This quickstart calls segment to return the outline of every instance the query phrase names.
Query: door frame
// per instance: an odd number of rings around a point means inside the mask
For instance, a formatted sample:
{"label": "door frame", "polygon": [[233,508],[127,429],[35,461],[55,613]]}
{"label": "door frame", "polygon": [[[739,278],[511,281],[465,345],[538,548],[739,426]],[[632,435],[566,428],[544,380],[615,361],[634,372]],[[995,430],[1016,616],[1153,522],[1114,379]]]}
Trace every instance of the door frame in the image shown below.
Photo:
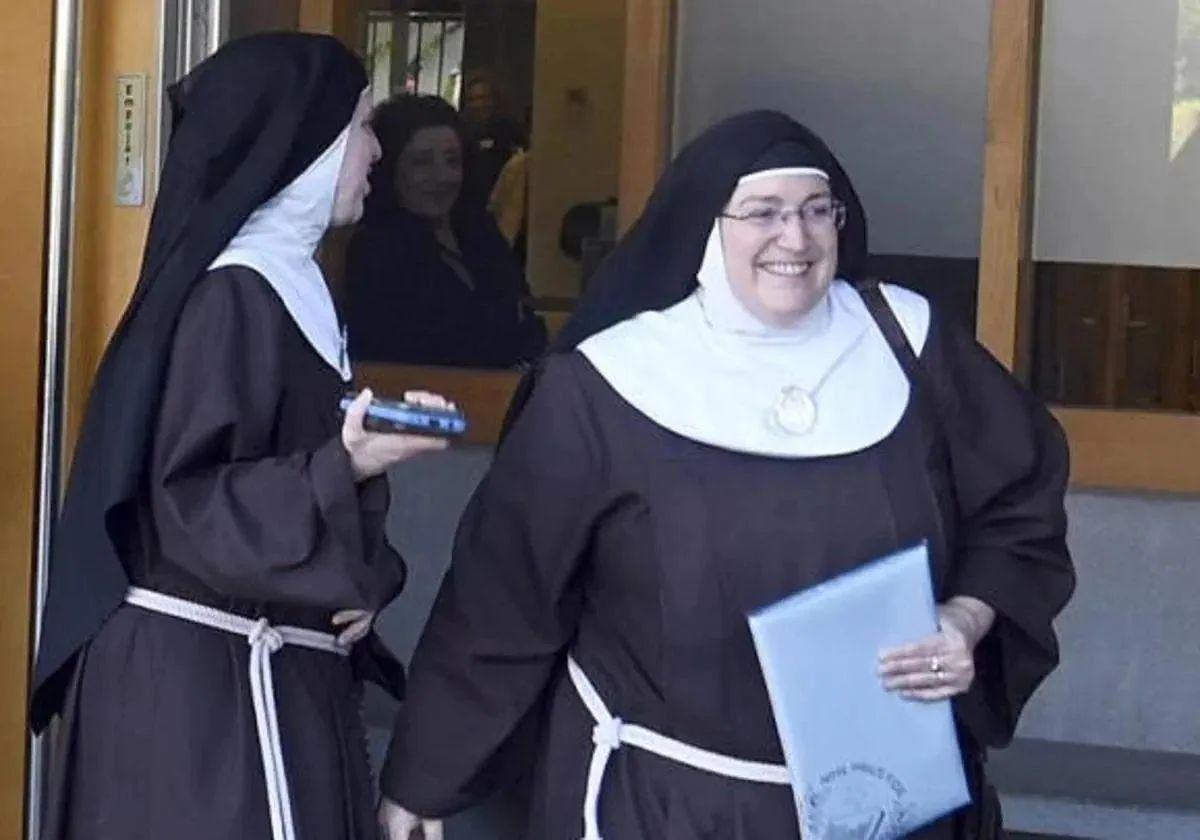
{"label": "door frame", "polygon": [[0,297],[5,323],[0,340],[0,381],[7,405],[0,421],[0,442],[6,474],[4,515],[0,525],[0,586],[5,598],[0,610],[0,681],[7,689],[0,698],[0,754],[6,758],[0,768],[0,836],[23,837],[38,809],[40,775],[30,773],[31,760],[39,760],[42,743],[31,741],[28,731],[27,700],[38,605],[42,588],[42,545],[52,514],[45,503],[57,469],[54,446],[47,444],[47,431],[62,402],[56,399],[57,359],[45,337],[57,330],[61,299],[63,216],[72,198],[61,182],[69,172],[71,134],[63,131],[60,117],[72,94],[73,0],[20,0],[5,7],[6,48],[0,56],[0,91],[7,106],[0,135],[0,156],[8,166],[1,191],[7,212],[0,220],[0,239],[6,246],[0,257]]}
{"label": "door frame", "polygon": [[[981,253],[980,259],[977,336],[999,360],[1023,378],[1030,368],[1033,314],[1032,224],[1035,195],[1033,179],[1036,165],[1036,126],[1039,103],[1039,68],[1045,0],[992,0]],[[1200,494],[1200,414],[1056,406],[1050,407],[1065,430],[1071,449],[1071,482],[1076,487]]]}
{"label": "door frame", "polygon": [[[80,83],[83,68],[82,44],[110,22],[87,15],[81,0],[20,0],[5,18],[13,41],[27,46],[16,53],[19,65],[3,79],[20,80],[5,100],[24,104],[21,131],[20,177],[31,183],[4,222],[28,221],[17,242],[37,243],[27,255],[22,248],[20,273],[43,281],[0,289],[12,301],[4,311],[37,314],[19,324],[20,351],[9,356],[21,361],[0,371],[12,403],[27,407],[15,426],[4,425],[10,484],[18,494],[0,543],[0,581],[10,596],[0,619],[4,631],[0,660],[7,685],[20,688],[0,698],[0,744],[12,743],[2,754],[20,757],[4,764],[0,797],[0,836],[37,838],[45,752],[41,741],[29,737],[27,719],[28,682],[45,587],[51,528],[56,516],[62,477],[98,357],[131,286],[120,262],[74,252],[72,230],[99,206],[105,213],[103,190],[91,169],[77,174],[82,110],[107,108],[110,85]],[[619,181],[620,224],[624,229],[638,216],[669,156],[677,0],[625,0],[625,71]],[[148,87],[147,175],[147,192],[152,196],[165,147],[164,80],[171,80],[219,43],[227,18],[227,0],[162,0],[153,6],[157,25],[140,28],[138,37],[156,37],[157,42],[128,45],[130,52],[157,54]],[[476,416],[480,443],[494,443],[517,376],[481,371],[418,368],[411,372],[435,390],[446,377],[465,408]],[[337,0],[303,0],[306,19],[334,21]],[[148,220],[151,197],[143,210],[119,221],[120,240],[131,239]],[[207,26],[186,25],[199,14]],[[87,154],[104,158],[92,145]]]}

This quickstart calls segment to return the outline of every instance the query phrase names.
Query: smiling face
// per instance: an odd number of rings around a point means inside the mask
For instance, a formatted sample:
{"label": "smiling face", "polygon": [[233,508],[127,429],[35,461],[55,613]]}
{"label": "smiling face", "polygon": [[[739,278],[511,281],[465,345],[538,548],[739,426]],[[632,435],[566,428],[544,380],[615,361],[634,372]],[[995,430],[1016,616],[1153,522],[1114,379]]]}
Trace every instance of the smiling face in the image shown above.
{"label": "smiling face", "polygon": [[396,164],[395,185],[401,205],[414,214],[440,222],[448,217],[459,195],[463,177],[462,147],[458,135],[452,127],[442,125],[418,129],[402,151]]}
{"label": "smiling face", "polygon": [[335,226],[353,224],[362,217],[365,198],[370,191],[369,174],[372,167],[379,159],[381,154],[380,146],[370,125],[371,107],[369,92],[363,91],[352,118],[345,151],[339,172],[331,215],[331,224]]}
{"label": "smiling face", "polygon": [[838,242],[838,211],[827,180],[819,175],[784,174],[753,179],[738,186],[728,202],[720,226],[728,284],[736,299],[750,314],[767,326],[785,328],[795,325],[824,298],[836,274]]}

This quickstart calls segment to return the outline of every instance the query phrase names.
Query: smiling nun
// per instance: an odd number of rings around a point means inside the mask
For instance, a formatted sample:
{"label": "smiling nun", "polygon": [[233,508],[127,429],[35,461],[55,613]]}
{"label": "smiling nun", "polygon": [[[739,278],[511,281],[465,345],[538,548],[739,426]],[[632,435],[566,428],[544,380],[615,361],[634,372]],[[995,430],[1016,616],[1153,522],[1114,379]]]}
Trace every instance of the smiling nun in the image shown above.
{"label": "smiling nun", "polygon": [[921,838],[985,837],[998,815],[979,774],[983,749],[1009,741],[1024,703],[1058,661],[1052,622],[1074,588],[1063,503],[1068,467],[1064,437],[1047,411],[970,337],[911,291],[865,281],[866,225],[862,207],[842,167],[818,137],[783,114],[752,111],[717,124],[684,149],[665,174],[642,217],[613,253],[545,362],[519,392],[496,460],[464,514],[451,567],[418,650],[384,776],[382,821],[396,840],[418,825],[475,803],[536,753],[527,836],[546,840],[751,839],[797,837],[797,814],[746,614],[920,540],[929,540],[941,632],[880,657],[880,681],[913,703],[951,699],[976,803],[920,831]]}

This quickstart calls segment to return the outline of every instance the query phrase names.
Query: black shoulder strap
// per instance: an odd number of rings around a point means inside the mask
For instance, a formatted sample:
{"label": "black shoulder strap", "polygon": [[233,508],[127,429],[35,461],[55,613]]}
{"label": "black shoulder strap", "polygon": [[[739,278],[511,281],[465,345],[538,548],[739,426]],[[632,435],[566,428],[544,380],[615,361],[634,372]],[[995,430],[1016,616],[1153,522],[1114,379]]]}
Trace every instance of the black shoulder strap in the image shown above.
{"label": "black shoulder strap", "polygon": [[891,306],[880,288],[880,281],[876,278],[869,278],[858,283],[855,287],[908,377],[915,385],[925,377],[920,367],[918,358]]}
{"label": "black shoulder strap", "polygon": [[876,278],[868,278],[854,285],[907,377],[917,398],[919,410],[931,444],[945,465],[949,467],[949,452],[943,424],[933,387],[894,311],[880,288],[880,281]]}

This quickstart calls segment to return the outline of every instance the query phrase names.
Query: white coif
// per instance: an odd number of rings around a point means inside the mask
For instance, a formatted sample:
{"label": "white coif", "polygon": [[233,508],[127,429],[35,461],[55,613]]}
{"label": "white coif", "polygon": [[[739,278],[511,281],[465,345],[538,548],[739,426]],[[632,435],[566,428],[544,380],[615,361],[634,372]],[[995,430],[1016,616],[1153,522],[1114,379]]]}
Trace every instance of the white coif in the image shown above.
{"label": "white coif", "polygon": [[148,610],[245,637],[250,645],[249,679],[264,772],[272,831],[272,840],[292,840],[296,839],[288,782],[283,758],[271,669],[271,656],[285,645],[293,645],[343,656],[348,655],[348,650],[338,644],[333,635],[298,627],[270,625],[265,618],[255,620],[147,589],[132,587],[126,593],[126,603]]}
{"label": "white coif", "polygon": [[[731,451],[778,458],[834,457],[862,451],[891,435],[909,405],[910,385],[894,354],[853,285],[838,279],[802,324],[783,334],[723,328],[711,322],[704,300],[708,286],[664,311],[646,311],[587,338],[577,349],[625,402],[656,424],[690,440]],[[928,301],[914,293],[885,283],[881,288],[918,356],[928,337],[931,315]]]}
{"label": "white coif", "polygon": [[585,673],[573,658],[568,658],[568,673],[580,697],[596,722],[593,732],[594,748],[589,768],[584,805],[584,840],[603,840],[599,828],[598,809],[601,786],[608,761],[613,751],[626,744],[701,770],[740,780],[790,786],[791,780],[787,766],[743,760],[703,749],[663,735],[636,724],[628,724],[612,715]]}

